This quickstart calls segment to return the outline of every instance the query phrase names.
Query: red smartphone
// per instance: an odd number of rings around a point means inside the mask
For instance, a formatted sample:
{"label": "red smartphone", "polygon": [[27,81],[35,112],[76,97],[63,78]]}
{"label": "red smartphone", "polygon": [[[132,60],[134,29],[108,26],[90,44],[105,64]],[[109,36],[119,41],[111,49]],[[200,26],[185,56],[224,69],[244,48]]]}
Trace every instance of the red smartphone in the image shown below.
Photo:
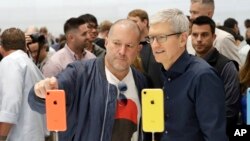
{"label": "red smartphone", "polygon": [[45,103],[46,107],[46,113],[47,125],[47,129],[50,131],[65,131],[67,127],[66,122],[66,109],[65,94],[64,90],[51,90],[47,91]]}

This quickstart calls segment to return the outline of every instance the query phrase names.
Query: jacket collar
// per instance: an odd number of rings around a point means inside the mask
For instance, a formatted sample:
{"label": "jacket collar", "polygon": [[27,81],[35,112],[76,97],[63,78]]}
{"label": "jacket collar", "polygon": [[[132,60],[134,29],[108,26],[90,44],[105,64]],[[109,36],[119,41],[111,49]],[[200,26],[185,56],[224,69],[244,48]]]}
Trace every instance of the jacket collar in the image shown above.
{"label": "jacket collar", "polygon": [[213,48],[203,59],[207,61],[209,64],[213,66],[217,61],[218,58],[220,54],[219,53],[217,49],[215,48]]}

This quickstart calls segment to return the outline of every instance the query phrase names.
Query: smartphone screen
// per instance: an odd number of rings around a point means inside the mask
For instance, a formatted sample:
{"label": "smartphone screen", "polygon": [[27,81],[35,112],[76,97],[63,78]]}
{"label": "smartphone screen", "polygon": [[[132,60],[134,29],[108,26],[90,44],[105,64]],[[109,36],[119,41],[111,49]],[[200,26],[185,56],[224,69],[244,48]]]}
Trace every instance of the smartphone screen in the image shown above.
{"label": "smartphone screen", "polygon": [[67,127],[66,124],[66,107],[65,96],[65,92],[62,90],[51,90],[47,91],[45,103],[46,107],[46,111],[47,129],[50,131],[65,131]]}
{"label": "smartphone screen", "polygon": [[142,123],[143,131],[148,132],[163,132],[164,130],[164,113],[163,90],[161,89],[143,89],[141,93],[142,101]]}

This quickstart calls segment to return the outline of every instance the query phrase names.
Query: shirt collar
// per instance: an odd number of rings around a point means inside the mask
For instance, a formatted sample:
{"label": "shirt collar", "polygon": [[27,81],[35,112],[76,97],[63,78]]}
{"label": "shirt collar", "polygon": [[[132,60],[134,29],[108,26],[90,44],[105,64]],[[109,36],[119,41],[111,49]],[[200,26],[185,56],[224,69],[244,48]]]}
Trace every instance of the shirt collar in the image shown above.
{"label": "shirt collar", "polygon": [[204,59],[205,60],[210,64],[215,64],[219,55],[219,52],[214,48],[209,52],[208,53],[208,54],[204,56],[203,60]]}
{"label": "shirt collar", "polygon": [[[67,44],[65,44],[65,47],[68,51],[72,59],[73,57],[73,60],[81,60],[82,58],[76,57],[78,56],[74,53],[76,52],[74,52],[69,48]],[[82,55],[83,54],[83,59],[86,54],[86,51],[83,49]]]}
{"label": "shirt collar", "polygon": [[165,70],[163,66],[162,69],[164,76],[169,77],[171,77],[173,79],[179,76],[185,72],[186,70],[186,69],[190,63],[191,57],[193,55],[188,54],[187,51],[184,51],[183,53],[170,68],[169,70]]}

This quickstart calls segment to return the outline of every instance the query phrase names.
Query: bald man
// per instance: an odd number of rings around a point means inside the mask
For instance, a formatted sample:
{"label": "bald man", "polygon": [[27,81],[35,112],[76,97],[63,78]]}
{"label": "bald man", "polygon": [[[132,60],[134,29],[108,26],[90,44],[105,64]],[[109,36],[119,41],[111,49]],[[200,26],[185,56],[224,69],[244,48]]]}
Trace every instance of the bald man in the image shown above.
{"label": "bald man", "polygon": [[139,94],[142,88],[146,87],[146,81],[143,75],[133,68],[130,67],[140,50],[139,41],[140,43],[140,31],[137,25],[133,21],[124,19],[115,22],[111,28],[105,43],[107,52],[104,58],[103,57],[86,61],[78,61],[69,65],[64,71],[55,77],[45,79],[39,82],[31,89],[29,102],[31,107],[38,111],[43,112],[44,105],[37,101],[37,97],[44,98],[46,90],[57,89],[62,89],[66,91],[67,113],[67,119],[68,129],[60,134],[59,135],[60,141],[95,141],[99,140],[108,141],[129,141],[127,140],[137,141],[142,138],[139,136],[140,128],[139,123],[141,110],[139,98]]}

